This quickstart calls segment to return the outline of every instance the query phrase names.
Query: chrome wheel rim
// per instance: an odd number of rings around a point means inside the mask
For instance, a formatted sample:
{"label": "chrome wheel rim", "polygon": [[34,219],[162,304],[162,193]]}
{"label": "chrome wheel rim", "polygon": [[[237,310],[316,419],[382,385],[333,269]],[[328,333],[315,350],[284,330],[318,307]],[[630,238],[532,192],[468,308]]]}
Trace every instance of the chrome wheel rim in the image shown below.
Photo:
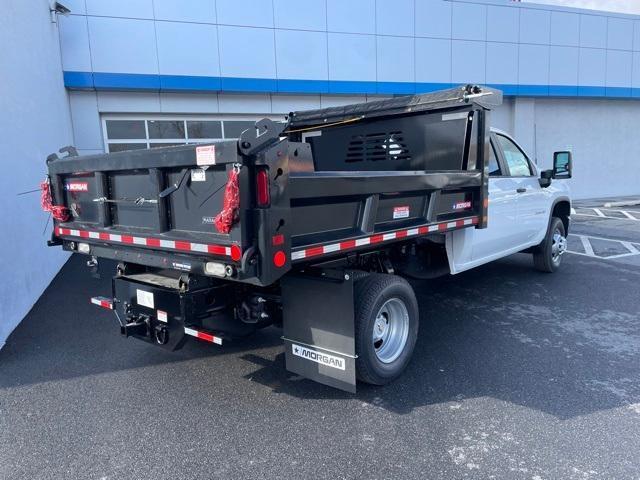
{"label": "chrome wheel rim", "polygon": [[567,248],[567,242],[566,238],[559,229],[556,229],[553,234],[552,240],[551,253],[552,257],[552,261],[556,264],[560,263],[561,256],[564,254]]}
{"label": "chrome wheel rim", "polygon": [[409,317],[408,310],[404,302],[398,298],[393,298],[386,301],[379,310],[374,321],[372,338],[375,353],[377,358],[383,363],[391,363],[399,357],[404,349],[407,342],[409,330]]}

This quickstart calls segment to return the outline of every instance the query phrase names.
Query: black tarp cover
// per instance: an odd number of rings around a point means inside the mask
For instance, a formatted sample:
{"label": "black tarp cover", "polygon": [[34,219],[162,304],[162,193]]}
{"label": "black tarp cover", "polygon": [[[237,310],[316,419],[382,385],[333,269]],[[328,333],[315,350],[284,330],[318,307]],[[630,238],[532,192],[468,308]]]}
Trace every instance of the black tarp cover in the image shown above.
{"label": "black tarp cover", "polygon": [[486,87],[467,85],[425,94],[401,96],[383,100],[321,109],[291,112],[289,116],[289,120],[285,131],[294,131],[300,128],[325,125],[368,118],[410,113],[464,106],[474,103],[488,109],[502,104],[502,91]]}

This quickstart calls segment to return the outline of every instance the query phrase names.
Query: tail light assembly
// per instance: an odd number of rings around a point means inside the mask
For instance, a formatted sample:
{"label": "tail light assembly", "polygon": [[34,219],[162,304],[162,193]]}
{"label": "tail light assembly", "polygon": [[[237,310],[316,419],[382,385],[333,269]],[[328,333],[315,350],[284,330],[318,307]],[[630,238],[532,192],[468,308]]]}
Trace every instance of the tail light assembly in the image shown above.
{"label": "tail light assembly", "polygon": [[268,207],[270,203],[270,196],[269,179],[268,170],[262,168],[257,170],[256,175],[256,202],[259,207]]}

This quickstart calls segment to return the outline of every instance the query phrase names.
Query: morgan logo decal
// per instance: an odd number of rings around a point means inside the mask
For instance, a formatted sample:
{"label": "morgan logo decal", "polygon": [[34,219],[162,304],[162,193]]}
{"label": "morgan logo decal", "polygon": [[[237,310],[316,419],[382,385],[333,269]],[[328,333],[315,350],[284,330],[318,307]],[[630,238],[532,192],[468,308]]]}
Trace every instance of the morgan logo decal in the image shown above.
{"label": "morgan logo decal", "polygon": [[466,201],[462,202],[459,202],[454,204],[453,207],[454,210],[465,209],[471,208],[472,204],[471,205],[471,201]]}
{"label": "morgan logo decal", "polygon": [[345,362],[342,358],[317,351],[292,343],[292,354],[317,363],[341,370],[345,370]]}
{"label": "morgan logo decal", "polygon": [[88,183],[86,182],[72,182],[74,183],[69,183],[65,184],[65,188],[67,191],[78,192],[87,192],[88,190]]}
{"label": "morgan logo decal", "polygon": [[394,207],[393,214],[393,219],[409,218],[410,210],[409,206],[400,206],[398,207]]}
{"label": "morgan logo decal", "polygon": [[172,262],[172,267],[179,270],[186,271],[191,271],[191,264],[185,263],[176,262]]}

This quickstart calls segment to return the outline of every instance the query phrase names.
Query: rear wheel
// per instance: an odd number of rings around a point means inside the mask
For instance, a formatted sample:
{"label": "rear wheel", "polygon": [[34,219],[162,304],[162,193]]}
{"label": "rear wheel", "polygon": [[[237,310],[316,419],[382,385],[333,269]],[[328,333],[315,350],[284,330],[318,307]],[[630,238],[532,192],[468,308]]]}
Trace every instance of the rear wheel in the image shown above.
{"label": "rear wheel", "polygon": [[405,279],[394,275],[380,274],[371,274],[357,281],[355,287],[355,318],[356,360],[356,374],[359,381],[382,386],[400,376],[408,364],[414,349],[418,331],[418,306],[413,289]]}
{"label": "rear wheel", "polygon": [[535,268],[541,271],[551,273],[557,271],[560,266],[562,257],[566,250],[567,246],[566,231],[563,223],[560,218],[552,217],[547,234],[543,241],[537,248],[533,255],[534,263]]}

